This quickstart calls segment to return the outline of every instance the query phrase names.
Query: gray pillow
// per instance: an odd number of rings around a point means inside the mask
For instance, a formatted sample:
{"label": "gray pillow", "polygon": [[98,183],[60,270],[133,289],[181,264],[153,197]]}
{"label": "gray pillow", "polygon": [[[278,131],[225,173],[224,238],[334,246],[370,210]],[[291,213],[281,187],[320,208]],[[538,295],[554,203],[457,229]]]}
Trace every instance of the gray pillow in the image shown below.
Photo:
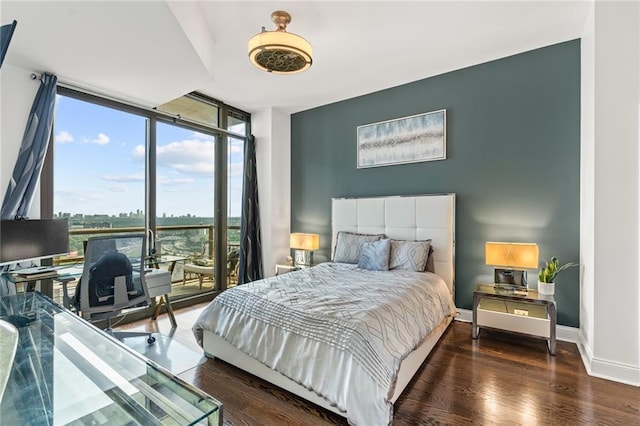
{"label": "gray pillow", "polygon": [[343,263],[357,264],[359,261],[363,245],[367,242],[379,241],[385,234],[360,234],[342,231],[339,231],[336,238],[336,244],[333,261]]}
{"label": "gray pillow", "polygon": [[390,239],[382,239],[378,241],[364,243],[362,249],[360,258],[358,264],[359,268],[377,271],[385,271],[389,270],[390,243]]}
{"label": "gray pillow", "polygon": [[429,250],[429,252],[426,265],[425,267],[425,271],[435,273],[434,257],[433,254],[434,250],[432,245],[430,245]]}
{"label": "gray pillow", "polygon": [[431,240],[416,241],[400,240],[391,240],[391,248],[389,269],[394,270],[405,270],[419,272],[425,271],[425,268],[427,264]]}

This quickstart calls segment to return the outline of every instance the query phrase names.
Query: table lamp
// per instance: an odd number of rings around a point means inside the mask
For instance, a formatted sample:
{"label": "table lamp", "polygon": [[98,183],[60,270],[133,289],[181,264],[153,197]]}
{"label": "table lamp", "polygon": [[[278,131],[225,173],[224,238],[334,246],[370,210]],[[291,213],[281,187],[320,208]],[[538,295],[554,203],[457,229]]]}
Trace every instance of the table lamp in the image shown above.
{"label": "table lamp", "polygon": [[307,267],[312,266],[312,260],[313,250],[319,249],[319,234],[299,233],[290,233],[290,248],[295,249],[294,266],[299,267]]}
{"label": "table lamp", "polygon": [[523,286],[527,286],[527,273],[526,269],[533,269],[538,267],[539,250],[537,244],[531,243],[488,242],[485,243],[485,260],[487,265],[495,266],[494,273],[494,282]]}

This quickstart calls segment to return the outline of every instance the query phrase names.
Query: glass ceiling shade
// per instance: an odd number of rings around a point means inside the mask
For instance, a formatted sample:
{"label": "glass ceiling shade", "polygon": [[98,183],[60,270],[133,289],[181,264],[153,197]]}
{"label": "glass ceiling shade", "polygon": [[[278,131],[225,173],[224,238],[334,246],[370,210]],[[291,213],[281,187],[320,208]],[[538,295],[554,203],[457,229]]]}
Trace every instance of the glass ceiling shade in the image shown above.
{"label": "glass ceiling shade", "polygon": [[255,35],[249,40],[248,47],[248,52],[250,60],[255,66],[265,71],[277,74],[290,74],[302,72],[309,68],[312,64],[312,47],[305,39],[295,34],[286,32],[286,25],[291,21],[291,17],[287,12],[279,11],[274,11],[271,16],[273,21],[277,27],[275,31],[266,31],[263,27],[261,32]]}

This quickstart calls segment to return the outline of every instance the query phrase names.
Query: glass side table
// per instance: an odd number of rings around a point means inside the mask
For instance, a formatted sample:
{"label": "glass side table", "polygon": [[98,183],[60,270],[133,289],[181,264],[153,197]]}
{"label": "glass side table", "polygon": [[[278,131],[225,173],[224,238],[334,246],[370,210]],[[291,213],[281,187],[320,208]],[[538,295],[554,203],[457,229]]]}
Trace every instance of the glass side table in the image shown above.
{"label": "glass side table", "polygon": [[481,327],[487,327],[509,331],[540,337],[546,339],[549,353],[555,356],[556,346],[556,326],[557,316],[556,301],[554,295],[543,295],[534,290],[505,284],[489,284],[481,283],[476,285],[473,294],[473,305],[472,338],[477,340]]}
{"label": "glass side table", "polygon": [[222,425],[222,405],[218,401],[130,349],[109,335],[37,292],[30,292],[0,298],[0,318],[15,325],[19,333],[19,343],[7,386],[0,405],[0,424],[139,424]]}

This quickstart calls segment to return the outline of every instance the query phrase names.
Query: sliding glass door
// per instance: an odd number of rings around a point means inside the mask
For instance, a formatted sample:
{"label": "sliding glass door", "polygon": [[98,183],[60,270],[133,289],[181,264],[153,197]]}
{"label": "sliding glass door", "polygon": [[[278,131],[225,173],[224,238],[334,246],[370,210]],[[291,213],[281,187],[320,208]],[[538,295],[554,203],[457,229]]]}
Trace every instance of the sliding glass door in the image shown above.
{"label": "sliding glass door", "polygon": [[173,269],[173,279],[183,284],[174,286],[172,297],[181,297],[209,291],[215,288],[214,273],[214,232],[215,152],[216,136],[206,134],[167,123],[158,123],[156,139],[156,235],[157,253],[167,266]]}

